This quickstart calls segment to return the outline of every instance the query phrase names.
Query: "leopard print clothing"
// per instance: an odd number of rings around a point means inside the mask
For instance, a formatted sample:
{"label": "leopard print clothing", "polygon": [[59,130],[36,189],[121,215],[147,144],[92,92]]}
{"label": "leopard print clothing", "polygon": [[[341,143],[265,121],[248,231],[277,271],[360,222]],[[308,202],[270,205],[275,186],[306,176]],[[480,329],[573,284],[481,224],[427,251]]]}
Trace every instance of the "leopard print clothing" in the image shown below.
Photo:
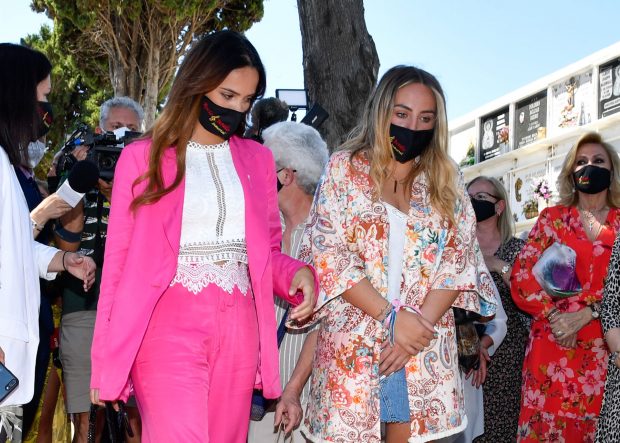
{"label": "leopard print clothing", "polygon": [[[620,369],[612,362],[612,353],[610,357],[602,407],[599,420],[595,439],[596,443],[620,443],[620,400]],[[604,333],[614,328],[620,328],[620,235],[616,240],[613,249],[603,295],[601,311],[601,321]]]}

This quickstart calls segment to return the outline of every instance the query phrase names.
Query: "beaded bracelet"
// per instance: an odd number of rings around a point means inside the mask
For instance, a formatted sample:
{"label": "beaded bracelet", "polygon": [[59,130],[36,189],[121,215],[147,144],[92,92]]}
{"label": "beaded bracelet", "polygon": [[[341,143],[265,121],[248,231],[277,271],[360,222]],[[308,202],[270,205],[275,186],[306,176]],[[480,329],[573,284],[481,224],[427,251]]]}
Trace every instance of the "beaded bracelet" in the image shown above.
{"label": "beaded bracelet", "polygon": [[391,346],[394,346],[395,342],[395,322],[397,314],[399,310],[404,309],[410,310],[419,315],[423,314],[417,306],[402,304],[397,298],[390,303],[391,309],[389,313],[388,313],[383,321],[383,326],[387,329],[388,333],[388,339]]}
{"label": "beaded bracelet", "polygon": [[379,321],[384,322],[390,313],[390,312],[392,309],[392,304],[388,302],[386,305],[380,312],[377,319]]}

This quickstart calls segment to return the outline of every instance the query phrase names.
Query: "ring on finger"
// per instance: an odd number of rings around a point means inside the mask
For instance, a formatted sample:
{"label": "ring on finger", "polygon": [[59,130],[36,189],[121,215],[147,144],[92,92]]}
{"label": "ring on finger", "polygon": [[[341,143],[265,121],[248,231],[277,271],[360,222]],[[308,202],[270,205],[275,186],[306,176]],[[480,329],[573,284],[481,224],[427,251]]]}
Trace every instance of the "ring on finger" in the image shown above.
{"label": "ring on finger", "polygon": [[563,332],[558,330],[555,335],[559,337],[563,335]]}

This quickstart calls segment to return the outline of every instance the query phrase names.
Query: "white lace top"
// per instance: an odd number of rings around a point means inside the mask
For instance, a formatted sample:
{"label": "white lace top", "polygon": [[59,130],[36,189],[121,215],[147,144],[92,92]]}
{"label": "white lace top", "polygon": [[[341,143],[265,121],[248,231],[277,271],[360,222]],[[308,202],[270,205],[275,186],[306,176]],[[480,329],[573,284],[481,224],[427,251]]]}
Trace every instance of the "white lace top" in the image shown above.
{"label": "white lace top", "polygon": [[228,141],[215,145],[203,145],[190,141],[187,146],[186,157],[186,180],[181,233],[180,249],[178,259],[177,272],[170,286],[179,283],[194,294],[198,293],[209,284],[214,283],[231,294],[235,285],[244,295],[249,290],[249,281],[245,235],[245,207],[243,190],[234,166]]}

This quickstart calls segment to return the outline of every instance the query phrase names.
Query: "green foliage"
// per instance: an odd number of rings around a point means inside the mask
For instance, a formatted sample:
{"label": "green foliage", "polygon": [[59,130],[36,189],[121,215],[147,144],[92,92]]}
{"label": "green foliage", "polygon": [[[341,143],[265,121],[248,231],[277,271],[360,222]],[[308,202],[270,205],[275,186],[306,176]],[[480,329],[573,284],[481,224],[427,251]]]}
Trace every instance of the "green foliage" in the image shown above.
{"label": "green foliage", "polygon": [[226,28],[242,32],[264,16],[262,0],[37,0],[32,0],[31,7],[38,12],[45,12],[54,22],[54,33],[57,37],[58,46],[67,57],[71,57],[75,66],[89,79],[107,76],[115,95],[128,95],[144,106],[147,123],[154,116],[156,109],[148,109],[163,102],[168,92],[180,58],[196,39],[207,33]]}
{"label": "green foliage", "polygon": [[75,128],[79,122],[83,122],[92,127],[96,126],[98,115],[98,106],[104,98],[111,95],[112,88],[107,76],[94,74],[92,70],[85,70],[80,67],[72,56],[66,52],[60,42],[58,31],[60,27],[52,29],[45,25],[40,30],[39,34],[32,34],[25,37],[23,43],[46,54],[52,64],[52,90],[48,98],[53,107],[54,115],[54,122],[47,137],[48,152],[35,171],[38,177],[44,178],[51,165],[52,157],[63,144],[65,139]]}

